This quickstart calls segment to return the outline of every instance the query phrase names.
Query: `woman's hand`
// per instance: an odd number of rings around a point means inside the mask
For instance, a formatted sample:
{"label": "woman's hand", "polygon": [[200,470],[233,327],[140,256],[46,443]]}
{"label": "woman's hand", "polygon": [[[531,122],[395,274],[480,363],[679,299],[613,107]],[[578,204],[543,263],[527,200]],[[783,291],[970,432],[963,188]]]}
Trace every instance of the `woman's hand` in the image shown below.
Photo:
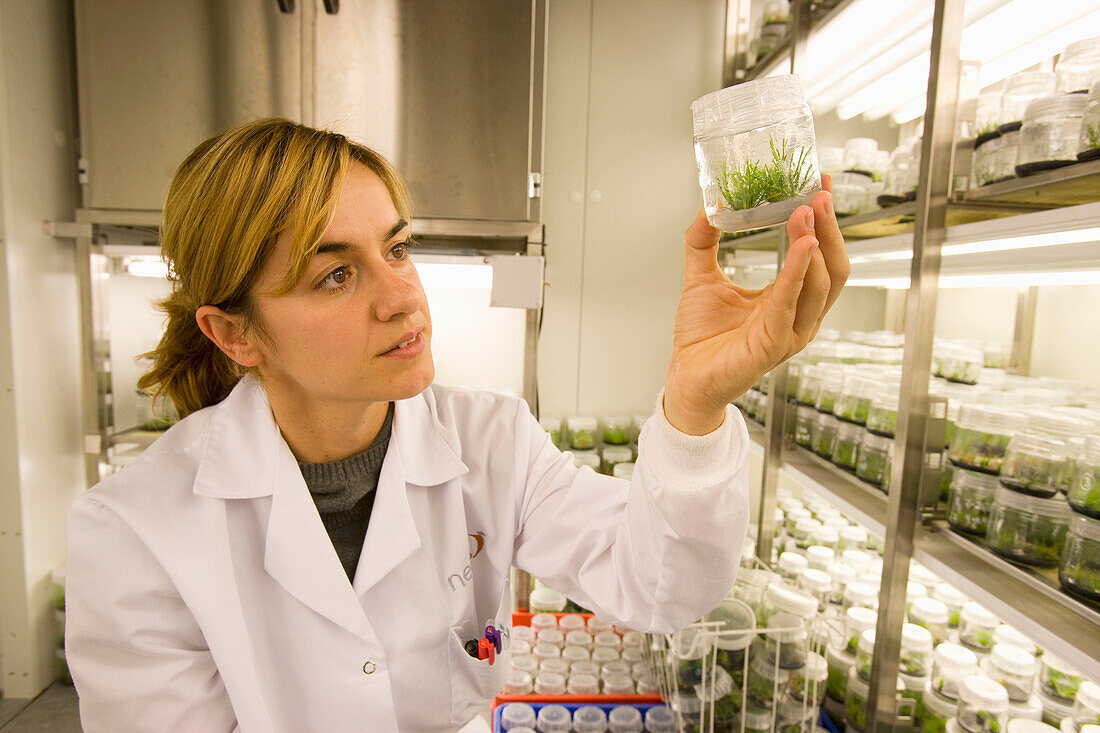
{"label": "woman's hand", "polygon": [[674,343],[664,391],[664,411],[669,422],[681,432],[694,435],[710,433],[722,424],[727,405],[780,363],[802,350],[815,336],[827,311],[834,303],[848,277],[851,268],[832,204],[830,176],[822,175],[823,191],[814,196],[811,207],[801,206],[793,212],[787,224],[790,245],[783,268],[774,282],[760,290],[745,289],[730,282],[718,265],[719,231],[710,226],[702,209],[685,236],[685,282],[674,321]]}

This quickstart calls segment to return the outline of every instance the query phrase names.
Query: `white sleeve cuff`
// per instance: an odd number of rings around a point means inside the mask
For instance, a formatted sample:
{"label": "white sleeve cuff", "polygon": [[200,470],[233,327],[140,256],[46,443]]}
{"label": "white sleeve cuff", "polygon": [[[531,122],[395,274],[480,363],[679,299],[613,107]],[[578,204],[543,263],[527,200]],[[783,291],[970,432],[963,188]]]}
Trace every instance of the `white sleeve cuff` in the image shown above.
{"label": "white sleeve cuff", "polygon": [[740,467],[748,440],[747,431],[739,411],[733,406],[728,407],[722,424],[713,432],[700,436],[687,435],[671,425],[663,411],[663,389],[658,398],[655,414],[644,425],[639,438],[639,460],[644,460],[655,477],[664,486],[682,488],[711,486],[725,479]]}

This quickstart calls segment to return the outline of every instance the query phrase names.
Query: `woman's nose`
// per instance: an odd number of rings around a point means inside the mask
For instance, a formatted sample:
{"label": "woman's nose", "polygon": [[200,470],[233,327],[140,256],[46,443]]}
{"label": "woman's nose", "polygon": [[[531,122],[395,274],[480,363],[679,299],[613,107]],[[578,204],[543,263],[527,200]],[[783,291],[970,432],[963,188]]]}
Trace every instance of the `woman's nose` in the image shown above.
{"label": "woman's nose", "polygon": [[374,304],[375,315],[381,322],[413,314],[420,309],[424,299],[424,294],[414,270],[410,268],[406,271],[412,273],[412,277],[387,267],[376,282],[376,296]]}

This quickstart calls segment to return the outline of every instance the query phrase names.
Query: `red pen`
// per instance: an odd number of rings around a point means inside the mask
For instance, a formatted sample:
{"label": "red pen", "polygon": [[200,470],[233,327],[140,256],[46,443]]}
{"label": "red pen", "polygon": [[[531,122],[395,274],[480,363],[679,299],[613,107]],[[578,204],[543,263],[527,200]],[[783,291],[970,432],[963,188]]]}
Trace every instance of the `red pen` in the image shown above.
{"label": "red pen", "polygon": [[489,660],[490,664],[493,664],[494,649],[491,643],[486,639],[483,638],[478,641],[478,656],[479,660]]}

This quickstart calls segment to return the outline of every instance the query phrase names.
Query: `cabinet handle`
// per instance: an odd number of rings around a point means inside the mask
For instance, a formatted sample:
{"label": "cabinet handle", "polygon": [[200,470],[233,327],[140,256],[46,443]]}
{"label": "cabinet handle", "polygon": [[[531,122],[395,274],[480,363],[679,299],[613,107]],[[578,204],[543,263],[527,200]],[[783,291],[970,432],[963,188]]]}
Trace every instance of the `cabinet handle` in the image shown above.
{"label": "cabinet handle", "polygon": [[281,13],[286,14],[290,14],[294,12],[295,6],[295,0],[276,0],[277,5]]}

